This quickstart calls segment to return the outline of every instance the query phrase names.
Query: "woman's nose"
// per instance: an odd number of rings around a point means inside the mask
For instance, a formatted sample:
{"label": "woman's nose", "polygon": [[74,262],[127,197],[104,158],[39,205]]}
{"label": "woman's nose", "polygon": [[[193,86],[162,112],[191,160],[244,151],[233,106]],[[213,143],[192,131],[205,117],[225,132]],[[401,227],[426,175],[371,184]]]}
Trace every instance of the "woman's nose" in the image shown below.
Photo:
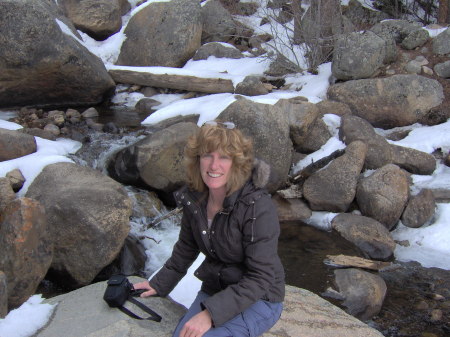
{"label": "woman's nose", "polygon": [[211,158],[210,167],[213,171],[214,170],[218,168],[218,164],[219,162],[217,157],[215,156],[214,156]]}

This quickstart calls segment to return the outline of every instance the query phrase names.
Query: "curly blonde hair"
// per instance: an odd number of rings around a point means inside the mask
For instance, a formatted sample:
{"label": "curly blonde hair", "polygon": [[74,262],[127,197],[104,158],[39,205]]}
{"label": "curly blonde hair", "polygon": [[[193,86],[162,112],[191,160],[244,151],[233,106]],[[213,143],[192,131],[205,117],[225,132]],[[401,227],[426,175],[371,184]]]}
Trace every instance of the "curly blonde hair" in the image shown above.
{"label": "curly blonde hair", "polygon": [[232,160],[230,175],[227,185],[227,195],[231,194],[243,186],[250,176],[253,165],[253,144],[251,140],[243,135],[241,131],[235,128],[231,129],[224,127],[222,123],[217,121],[217,125],[211,125],[205,124],[200,128],[198,132],[190,137],[185,148],[185,155],[188,183],[192,189],[202,192],[207,190],[207,187],[203,181],[200,171],[200,158],[203,154],[217,151],[225,155],[229,156]]}

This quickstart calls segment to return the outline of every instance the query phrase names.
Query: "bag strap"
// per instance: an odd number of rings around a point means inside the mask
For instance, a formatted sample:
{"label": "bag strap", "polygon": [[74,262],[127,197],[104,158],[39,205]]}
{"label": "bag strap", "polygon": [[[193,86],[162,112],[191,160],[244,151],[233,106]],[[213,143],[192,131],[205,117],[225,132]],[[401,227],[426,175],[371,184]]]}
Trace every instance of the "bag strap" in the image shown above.
{"label": "bag strap", "polygon": [[160,322],[162,318],[161,316],[145,305],[134,298],[130,295],[128,298],[128,300],[149,314],[150,314],[150,316],[146,318],[142,318],[123,306],[120,306],[119,309],[126,314],[136,319],[145,320],[152,320],[158,322]]}

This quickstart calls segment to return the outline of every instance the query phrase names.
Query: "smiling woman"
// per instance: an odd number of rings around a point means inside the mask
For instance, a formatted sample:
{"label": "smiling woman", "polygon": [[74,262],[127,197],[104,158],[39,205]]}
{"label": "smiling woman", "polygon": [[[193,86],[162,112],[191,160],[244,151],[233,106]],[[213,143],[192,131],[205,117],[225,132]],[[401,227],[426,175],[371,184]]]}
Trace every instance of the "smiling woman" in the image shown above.
{"label": "smiling woman", "polygon": [[173,249],[172,255],[161,269],[150,281],[135,284],[135,289],[147,289],[141,296],[159,295],[164,296],[168,295],[186,273],[189,267],[201,252],[207,257],[194,274],[202,281],[201,289],[185,316],[181,319],[173,336],[259,336],[273,326],[281,315],[284,292],[284,271],[277,252],[280,227],[275,207],[270,196],[257,179],[261,174],[257,168],[264,165],[254,166],[252,142],[230,122],[206,122],[189,140],[185,149],[189,185],[174,193],[177,203],[184,207],[179,238]]}

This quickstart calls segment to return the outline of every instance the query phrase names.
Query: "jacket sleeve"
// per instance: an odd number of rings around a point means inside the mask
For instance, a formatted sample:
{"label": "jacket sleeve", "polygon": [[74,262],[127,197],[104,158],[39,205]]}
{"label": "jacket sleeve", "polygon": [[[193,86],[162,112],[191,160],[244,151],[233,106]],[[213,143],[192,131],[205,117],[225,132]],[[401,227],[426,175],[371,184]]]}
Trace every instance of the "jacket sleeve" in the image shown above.
{"label": "jacket sleeve", "polygon": [[210,312],[215,327],[221,325],[243,311],[258,300],[263,299],[268,292],[275,279],[275,271],[279,266],[280,262],[277,251],[280,229],[279,222],[275,207],[269,195],[263,195],[260,199],[249,205],[245,213],[243,232],[243,243],[245,258],[244,262],[246,270],[242,278],[238,283],[231,285],[202,302],[202,306]]}
{"label": "jacket sleeve", "polygon": [[174,246],[171,257],[166,262],[158,272],[149,282],[151,286],[155,289],[158,295],[164,297],[168,295],[185,275],[187,271],[199,254],[199,249],[194,239],[191,226],[185,214],[183,214],[180,232],[178,240]]}

